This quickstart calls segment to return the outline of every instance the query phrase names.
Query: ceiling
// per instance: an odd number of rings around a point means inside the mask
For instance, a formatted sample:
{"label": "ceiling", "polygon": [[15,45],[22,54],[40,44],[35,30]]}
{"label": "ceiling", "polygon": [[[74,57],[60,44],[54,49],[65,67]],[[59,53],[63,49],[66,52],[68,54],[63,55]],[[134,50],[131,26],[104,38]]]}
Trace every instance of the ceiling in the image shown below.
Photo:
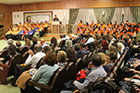
{"label": "ceiling", "polygon": [[56,1],[63,1],[61,0],[0,0],[0,3],[7,4],[21,4],[30,3],[43,2]]}

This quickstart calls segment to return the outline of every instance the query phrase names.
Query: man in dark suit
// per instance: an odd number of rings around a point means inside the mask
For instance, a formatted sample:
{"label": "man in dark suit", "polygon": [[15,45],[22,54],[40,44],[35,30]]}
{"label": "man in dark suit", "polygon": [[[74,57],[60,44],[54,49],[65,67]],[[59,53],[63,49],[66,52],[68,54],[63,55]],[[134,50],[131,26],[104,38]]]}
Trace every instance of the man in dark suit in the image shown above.
{"label": "man in dark suit", "polygon": [[57,15],[55,15],[55,19],[54,17],[53,21],[59,21],[59,18],[58,20]]}

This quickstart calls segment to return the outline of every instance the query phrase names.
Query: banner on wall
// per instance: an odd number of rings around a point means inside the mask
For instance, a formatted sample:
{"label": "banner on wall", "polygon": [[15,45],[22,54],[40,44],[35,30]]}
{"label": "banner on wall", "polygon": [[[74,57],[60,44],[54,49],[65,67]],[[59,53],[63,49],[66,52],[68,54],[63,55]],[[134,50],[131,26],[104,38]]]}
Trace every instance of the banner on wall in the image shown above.
{"label": "banner on wall", "polygon": [[24,21],[27,22],[43,22],[47,21],[48,23],[52,23],[51,22],[53,19],[53,12],[51,11],[41,11],[39,12],[25,12],[24,15]]}

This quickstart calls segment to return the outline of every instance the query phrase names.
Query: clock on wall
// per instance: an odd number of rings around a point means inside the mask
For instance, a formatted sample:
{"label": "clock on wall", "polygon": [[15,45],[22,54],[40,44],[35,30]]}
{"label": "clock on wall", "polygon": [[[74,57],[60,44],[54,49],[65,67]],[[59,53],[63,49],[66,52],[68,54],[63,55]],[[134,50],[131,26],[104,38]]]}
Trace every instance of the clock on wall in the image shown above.
{"label": "clock on wall", "polygon": [[0,20],[3,21],[4,17],[4,12],[2,11],[0,11]]}

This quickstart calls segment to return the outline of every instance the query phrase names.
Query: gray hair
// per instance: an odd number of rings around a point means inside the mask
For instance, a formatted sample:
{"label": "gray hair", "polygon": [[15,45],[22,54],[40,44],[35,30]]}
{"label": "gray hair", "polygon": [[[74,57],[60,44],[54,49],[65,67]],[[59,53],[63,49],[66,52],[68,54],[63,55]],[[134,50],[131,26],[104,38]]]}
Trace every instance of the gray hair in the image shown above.
{"label": "gray hair", "polygon": [[42,46],[40,44],[36,44],[34,47],[34,50],[37,52],[41,52],[42,50]]}
{"label": "gray hair", "polygon": [[7,42],[7,43],[11,45],[12,43],[13,45],[13,40],[12,39],[8,39]]}

